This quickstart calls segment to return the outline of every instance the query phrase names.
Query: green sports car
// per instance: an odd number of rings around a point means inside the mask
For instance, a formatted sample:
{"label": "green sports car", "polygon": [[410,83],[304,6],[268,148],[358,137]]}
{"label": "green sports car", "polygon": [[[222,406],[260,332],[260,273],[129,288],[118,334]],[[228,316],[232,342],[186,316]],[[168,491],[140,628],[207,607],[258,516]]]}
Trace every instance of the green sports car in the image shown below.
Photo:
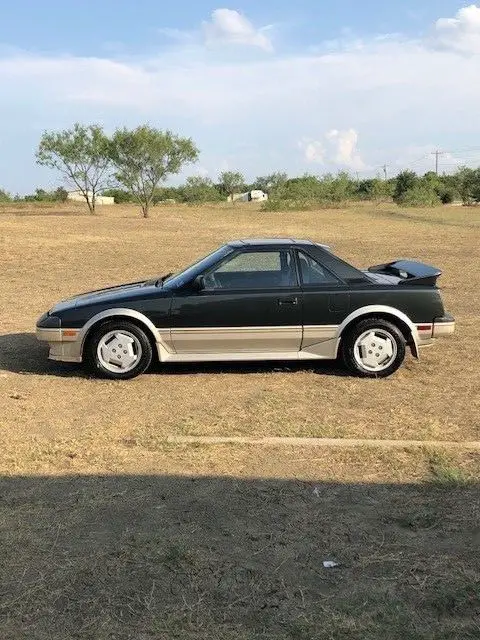
{"label": "green sports car", "polygon": [[37,321],[37,338],[50,344],[50,359],[68,362],[83,362],[99,375],[117,379],[133,378],[146,370],[154,358],[162,362],[238,361],[267,360],[326,360],[340,357],[352,373],[367,377],[387,377],[402,365],[407,345],[417,359],[420,347],[432,344],[435,338],[454,333],[454,318],[446,313],[436,283],[441,271],[423,263],[401,260],[360,270],[334,255],[329,247],[306,240],[272,238],[231,241],[179,273],[82,294],[58,303]]}

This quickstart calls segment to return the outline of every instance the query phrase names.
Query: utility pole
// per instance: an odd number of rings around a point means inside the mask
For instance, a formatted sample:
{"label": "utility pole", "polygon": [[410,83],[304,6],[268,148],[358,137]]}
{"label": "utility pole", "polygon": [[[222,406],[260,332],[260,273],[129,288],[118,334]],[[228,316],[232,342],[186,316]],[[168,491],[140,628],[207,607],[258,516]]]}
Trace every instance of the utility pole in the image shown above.
{"label": "utility pole", "polygon": [[389,165],[385,164],[381,167],[384,173],[385,182],[388,178],[387,170]]}
{"label": "utility pole", "polygon": [[432,152],[432,154],[430,154],[435,156],[435,171],[436,175],[438,175],[439,167],[439,156],[443,155],[446,153],[437,149],[436,151]]}

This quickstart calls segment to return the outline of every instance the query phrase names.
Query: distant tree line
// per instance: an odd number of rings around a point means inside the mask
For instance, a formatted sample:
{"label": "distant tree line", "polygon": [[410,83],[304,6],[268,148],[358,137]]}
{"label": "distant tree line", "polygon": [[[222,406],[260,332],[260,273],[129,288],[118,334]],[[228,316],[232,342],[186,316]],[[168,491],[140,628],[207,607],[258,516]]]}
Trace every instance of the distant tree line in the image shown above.
{"label": "distant tree line", "polygon": [[[278,172],[265,176],[260,176],[249,184],[239,172],[226,172],[220,175],[215,183],[211,178],[195,176],[187,178],[183,185],[157,188],[153,197],[153,204],[172,201],[192,204],[211,203],[223,201],[233,194],[259,189],[269,194],[269,200],[261,205],[265,210],[293,210],[306,209],[317,206],[334,206],[350,201],[392,201],[401,206],[435,206],[461,201],[466,205],[472,205],[480,202],[480,169],[461,168],[453,175],[438,175],[434,172],[429,172],[421,176],[411,171],[403,171],[393,178],[386,180],[377,177],[359,180],[344,172],[319,176],[311,175],[289,178],[287,174]],[[113,189],[104,193],[114,197],[117,203],[134,202],[127,190]]]}
{"label": "distant tree line", "polygon": [[[208,177],[194,176],[188,177],[183,185],[176,186],[161,186],[154,180],[155,185],[151,187],[142,211],[146,215],[150,206],[174,201],[178,203],[197,204],[222,202],[234,194],[260,189],[269,195],[269,200],[262,205],[265,210],[292,210],[305,209],[317,206],[334,206],[350,201],[392,201],[402,206],[435,206],[461,200],[466,206],[480,203],[480,169],[463,168],[450,175],[438,175],[434,172],[429,172],[421,176],[411,171],[403,171],[393,178],[384,180],[377,177],[359,180],[344,172],[319,176],[305,174],[299,177],[290,178],[284,173],[280,172],[258,177],[251,183],[247,182],[240,172],[223,172],[215,182]],[[16,201],[39,202],[66,202],[68,193],[62,186],[53,191],[38,189],[34,193],[23,198],[11,195],[0,189],[0,203]],[[102,189],[101,194],[113,197],[116,204],[137,203],[143,198],[132,190],[117,186]]]}
{"label": "distant tree line", "polygon": [[[148,218],[150,206],[165,202],[198,204],[224,201],[236,194],[258,189],[268,194],[269,199],[261,205],[266,210],[295,210],[338,205],[350,201],[392,201],[402,206],[434,206],[461,200],[466,206],[480,203],[480,170],[463,167],[451,175],[438,175],[433,171],[420,176],[407,170],[388,180],[377,177],[359,180],[347,173],[316,175],[305,174],[299,177],[289,177],[286,173],[278,172],[258,177],[250,184],[239,171],[224,171],[215,182],[208,177],[191,176],[181,186],[165,186],[166,180],[171,176],[179,173],[184,166],[197,160],[199,151],[192,139],[178,136],[170,131],[162,131],[145,124],[132,130],[118,129],[109,137],[98,124],[85,126],[77,123],[71,129],[43,133],[36,155],[37,164],[58,170],[68,188],[82,194],[91,213],[95,213],[99,195],[113,196],[115,203],[136,203],[140,205],[143,216]],[[32,202],[61,202],[67,199],[67,190],[61,187],[53,191],[39,189],[24,198],[11,195],[0,189],[0,203],[21,200]]]}
{"label": "distant tree line", "polygon": [[328,174],[321,176],[304,175],[298,178],[291,178],[276,184],[269,192],[269,201],[263,204],[263,208],[268,210],[307,209],[316,206],[332,206],[350,201],[392,201],[401,206],[436,206],[461,201],[466,205],[472,205],[480,202],[480,169],[462,168],[452,175],[438,175],[434,172],[428,172],[421,176],[411,171],[402,171],[396,177],[386,180],[377,177],[360,180],[354,178],[344,171],[336,175]]}

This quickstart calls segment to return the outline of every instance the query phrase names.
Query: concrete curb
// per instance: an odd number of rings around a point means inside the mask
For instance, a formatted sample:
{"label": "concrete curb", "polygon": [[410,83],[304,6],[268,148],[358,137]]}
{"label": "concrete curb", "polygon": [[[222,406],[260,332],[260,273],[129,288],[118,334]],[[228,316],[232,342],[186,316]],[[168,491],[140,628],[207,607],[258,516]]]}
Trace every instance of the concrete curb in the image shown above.
{"label": "concrete curb", "polygon": [[277,446],[308,447],[335,447],[339,448],[360,447],[387,448],[407,448],[411,447],[422,448],[450,448],[468,450],[480,450],[480,441],[468,441],[462,442],[456,441],[404,440],[349,439],[294,437],[271,437],[255,438],[247,437],[197,436],[167,436],[166,441],[170,443],[183,444],[202,444],[206,445],[239,444],[258,446]]}

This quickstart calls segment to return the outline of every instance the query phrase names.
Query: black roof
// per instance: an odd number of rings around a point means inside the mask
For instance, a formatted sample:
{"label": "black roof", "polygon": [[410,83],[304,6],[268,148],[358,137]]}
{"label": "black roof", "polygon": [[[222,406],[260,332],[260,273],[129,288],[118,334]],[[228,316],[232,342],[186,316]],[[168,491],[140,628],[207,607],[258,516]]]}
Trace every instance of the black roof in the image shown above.
{"label": "black roof", "polygon": [[275,246],[281,245],[290,246],[312,246],[319,247],[324,250],[330,251],[330,247],[324,244],[316,243],[311,240],[290,238],[253,238],[249,239],[242,239],[234,240],[226,244],[232,247],[252,246],[263,247],[272,245]]}
{"label": "black roof", "polygon": [[280,245],[309,245],[316,244],[309,240],[305,240],[290,238],[253,238],[251,239],[244,239],[234,240],[228,243],[231,246],[237,247],[242,246]]}

